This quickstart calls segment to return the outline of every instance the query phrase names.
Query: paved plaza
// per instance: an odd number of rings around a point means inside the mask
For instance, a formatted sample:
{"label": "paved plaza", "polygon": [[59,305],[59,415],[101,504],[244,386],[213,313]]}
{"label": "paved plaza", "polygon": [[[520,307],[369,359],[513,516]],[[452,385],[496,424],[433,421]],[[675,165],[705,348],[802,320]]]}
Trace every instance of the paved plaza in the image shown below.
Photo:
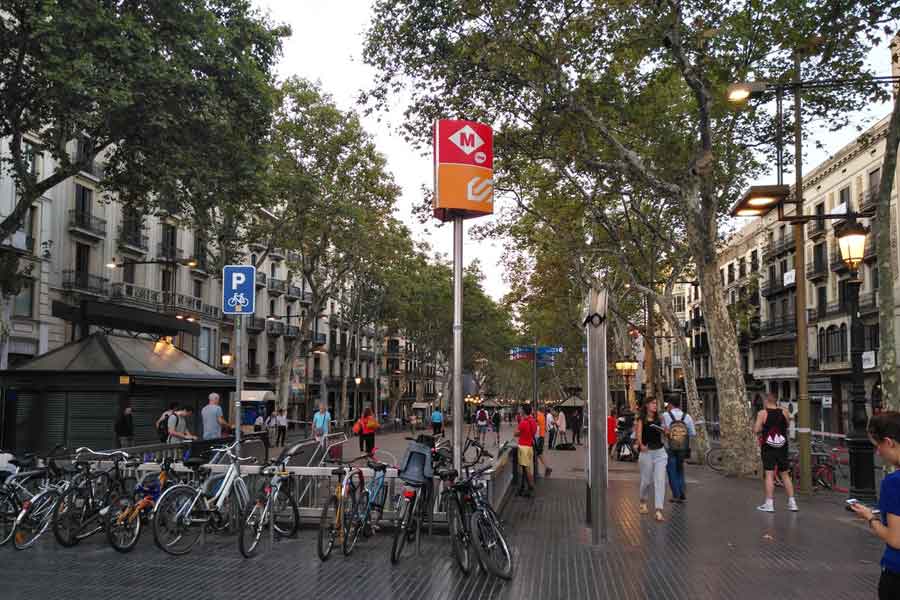
{"label": "paved plaza", "polygon": [[[0,548],[0,596],[3,600],[43,598],[114,600],[157,598],[212,598],[222,600],[251,598],[493,599],[700,599],[757,598],[874,599],[881,545],[843,509],[841,496],[826,494],[801,500],[801,513],[794,514],[781,510],[772,516],[755,511],[761,488],[756,482],[727,479],[699,466],[688,466],[688,504],[666,506],[667,521],[660,524],[638,513],[636,464],[614,463],[610,473],[610,540],[603,548],[590,547],[585,521],[584,447],[578,451],[548,453],[555,470],[552,478],[540,481],[536,499],[510,498],[503,515],[515,554],[515,575],[509,583],[479,573],[465,578],[451,556],[448,538],[440,535],[424,539],[420,558],[409,557],[395,567],[389,563],[390,531],[362,541],[349,559],[336,550],[329,561],[321,564],[315,553],[315,529],[305,528],[296,539],[280,541],[250,561],[241,557],[235,538],[211,537],[187,557],[171,557],[158,550],[145,530],[140,546],[129,555],[117,554],[98,536],[70,550],[59,547],[51,535],[45,535],[34,549],[19,552],[9,547]],[[776,506],[783,509],[783,498],[776,498]]]}

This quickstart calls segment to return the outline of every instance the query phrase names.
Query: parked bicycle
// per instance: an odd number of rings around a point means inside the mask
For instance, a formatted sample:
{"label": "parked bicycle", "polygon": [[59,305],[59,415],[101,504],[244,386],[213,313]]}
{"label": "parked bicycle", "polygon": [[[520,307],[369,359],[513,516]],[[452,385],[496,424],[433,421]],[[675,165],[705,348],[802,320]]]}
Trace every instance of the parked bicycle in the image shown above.
{"label": "parked bicycle", "polygon": [[353,512],[348,521],[347,531],[343,537],[342,550],[345,556],[349,556],[355,547],[361,533],[366,537],[372,536],[383,514],[387,499],[386,472],[390,465],[374,460],[375,450],[373,450],[372,459],[367,461],[367,466],[374,471],[373,478],[358,497]]}
{"label": "parked bicycle", "polygon": [[52,453],[45,458],[46,466],[39,489],[33,496],[24,500],[12,528],[11,534],[15,548],[21,550],[31,547],[49,527],[57,504],[62,496],[72,483],[67,478],[76,472],[74,468],[60,457],[64,454],[65,449],[57,446]]}
{"label": "parked bicycle", "polygon": [[144,526],[150,517],[157,501],[165,489],[176,480],[172,458],[167,458],[160,462],[160,469],[158,473],[147,473],[136,486],[133,495],[124,494],[113,500],[111,504],[100,511],[106,521],[106,533],[109,544],[116,550],[123,553],[129,552],[136,546]]}
{"label": "parked bicycle", "polygon": [[206,531],[221,532],[227,531],[232,523],[243,513],[249,502],[249,493],[240,473],[240,464],[256,460],[252,457],[238,458],[235,452],[238,441],[230,445],[212,449],[215,454],[212,464],[227,457],[231,461],[224,474],[207,477],[201,484],[201,475],[208,473],[204,457],[191,457],[182,463],[194,472],[194,479],[192,484],[183,483],[169,487],[160,497],[152,513],[154,540],[157,546],[169,554],[178,555],[187,554]]}
{"label": "parked bicycle", "polygon": [[289,462],[292,457],[303,450],[304,443],[302,442],[290,448],[285,449],[279,457],[261,470],[261,474],[269,479],[263,485],[254,502],[250,502],[242,514],[238,540],[239,550],[246,559],[254,556],[265,528],[270,526],[280,537],[293,537],[299,527],[299,509],[295,498],[291,491],[291,482],[290,473],[286,471]]}
{"label": "parked bicycle", "polygon": [[343,547],[344,537],[348,529],[349,519],[355,507],[357,490],[364,487],[364,479],[361,469],[350,466],[360,460],[371,458],[366,454],[348,461],[330,461],[340,465],[332,470],[331,475],[339,478],[334,494],[329,497],[322,508],[317,541],[317,552],[320,560],[325,561],[329,558],[332,550],[336,542],[340,542]]}
{"label": "parked bicycle", "polygon": [[[125,462],[131,458],[124,451],[100,452],[83,447],[77,449],[75,465],[78,470],[69,489],[62,495],[54,510],[52,522],[53,533],[59,543],[65,547],[71,547],[104,529],[104,509],[124,495],[126,488],[124,471],[121,465],[126,462],[126,468],[134,468],[140,461]],[[112,467],[105,471],[94,465],[95,459],[108,459],[112,461]]]}
{"label": "parked bicycle", "polygon": [[24,503],[31,500],[47,482],[49,469],[36,466],[37,457],[32,454],[27,454],[22,457],[9,459],[3,482],[0,486],[0,545],[7,543],[12,537],[16,519]]}

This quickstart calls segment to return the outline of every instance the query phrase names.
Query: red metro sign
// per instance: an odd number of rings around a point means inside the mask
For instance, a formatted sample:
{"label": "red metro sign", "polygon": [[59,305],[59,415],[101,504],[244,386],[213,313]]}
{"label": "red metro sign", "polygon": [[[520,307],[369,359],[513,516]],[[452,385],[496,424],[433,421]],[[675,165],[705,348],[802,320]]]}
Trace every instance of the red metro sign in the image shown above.
{"label": "red metro sign", "polygon": [[433,210],[436,218],[446,221],[458,216],[470,218],[493,213],[493,135],[490,126],[472,121],[456,120],[437,120],[434,129],[434,193]]}

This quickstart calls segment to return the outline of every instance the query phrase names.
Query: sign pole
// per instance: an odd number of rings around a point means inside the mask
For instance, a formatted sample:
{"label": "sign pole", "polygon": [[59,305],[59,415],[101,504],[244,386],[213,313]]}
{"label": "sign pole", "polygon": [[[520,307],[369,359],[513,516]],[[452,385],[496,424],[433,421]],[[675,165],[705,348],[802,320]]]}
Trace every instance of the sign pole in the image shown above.
{"label": "sign pole", "polygon": [[463,421],[462,350],[463,316],[463,217],[456,215],[453,219],[454,291],[453,348],[453,412],[454,416],[453,425],[453,453],[454,467],[458,472],[462,473]]}
{"label": "sign pole", "polygon": [[242,339],[243,319],[241,315],[235,315],[235,347],[234,360],[236,372],[236,395],[234,404],[235,410],[235,440],[237,443],[235,453],[239,458],[240,455],[241,423],[241,399],[243,387],[244,369],[244,354],[242,346]]}
{"label": "sign pole", "polygon": [[588,475],[590,504],[588,519],[592,525],[592,545],[599,545],[606,541],[608,536],[607,494],[608,490],[607,435],[606,425],[608,388],[606,346],[606,331],[607,293],[605,289],[592,288],[589,295],[584,323],[587,339],[587,372],[589,432],[588,440],[589,450]]}
{"label": "sign pole", "polygon": [[534,347],[533,356],[532,383],[532,404],[535,415],[538,408],[538,350],[537,339],[535,339],[533,349]]}

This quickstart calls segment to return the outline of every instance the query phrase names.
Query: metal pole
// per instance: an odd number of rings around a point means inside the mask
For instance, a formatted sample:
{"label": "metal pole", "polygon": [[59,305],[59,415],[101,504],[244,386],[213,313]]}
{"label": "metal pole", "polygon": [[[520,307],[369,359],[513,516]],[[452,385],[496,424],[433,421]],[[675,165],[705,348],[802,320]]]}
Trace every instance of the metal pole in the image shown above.
{"label": "metal pole", "polygon": [[[800,493],[809,494],[812,489],[811,473],[810,420],[810,401],[808,393],[808,370],[805,253],[804,225],[803,221],[795,221],[794,226],[795,252],[795,311],[797,331],[796,350],[798,381],[798,406],[797,439],[800,452]],[[800,217],[803,213],[802,135],[800,81],[801,83],[801,57],[799,53],[794,54],[794,126],[795,148],[795,215]]]}
{"label": "metal pole", "polygon": [[456,216],[453,220],[454,289],[453,346],[453,451],[454,468],[462,473],[463,421],[462,357],[463,312],[463,220],[461,216]]}
{"label": "metal pole", "polygon": [[587,351],[588,367],[587,371],[589,432],[588,441],[589,450],[588,477],[590,488],[590,504],[591,540],[593,545],[599,545],[608,539],[608,520],[607,494],[608,488],[607,435],[606,427],[608,387],[606,356],[606,327],[607,291],[594,288],[590,291],[587,314],[585,321],[587,340]]}
{"label": "metal pole", "polygon": [[863,339],[863,326],[858,314],[859,289],[861,282],[855,269],[847,281],[847,286],[850,316],[850,353],[852,377],[850,391],[851,408],[850,417],[850,430],[847,438],[850,467],[850,483],[849,496],[867,502],[876,501],[876,492],[873,448],[868,438],[866,430],[868,419],[862,365]]}
{"label": "metal pole", "polygon": [[538,350],[537,339],[535,338],[533,350],[532,389],[532,403],[533,409],[535,412],[538,408]]}
{"label": "metal pole", "polygon": [[236,456],[240,456],[241,423],[241,399],[243,387],[244,375],[244,354],[242,346],[242,336],[243,320],[241,315],[235,315],[235,342],[234,361],[236,372],[236,395],[234,403],[235,411],[235,439],[237,443],[235,452]]}

